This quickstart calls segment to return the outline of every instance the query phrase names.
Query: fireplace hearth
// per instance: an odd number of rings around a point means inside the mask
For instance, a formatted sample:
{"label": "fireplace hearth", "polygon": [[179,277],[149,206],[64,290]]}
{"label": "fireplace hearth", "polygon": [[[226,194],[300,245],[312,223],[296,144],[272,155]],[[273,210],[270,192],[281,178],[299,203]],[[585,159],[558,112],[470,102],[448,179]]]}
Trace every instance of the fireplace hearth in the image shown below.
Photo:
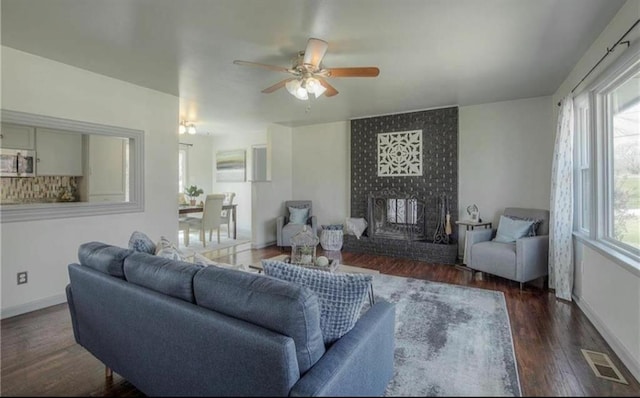
{"label": "fireplace hearth", "polygon": [[384,191],[371,192],[368,197],[368,214],[369,236],[373,238],[383,238],[416,241],[426,239],[425,211],[424,202],[411,195],[397,192],[394,190],[382,190]]}
{"label": "fireplace hearth", "polygon": [[[368,226],[364,234],[358,237],[345,234],[343,248],[348,251],[414,259],[431,263],[454,264],[457,256],[457,232],[455,228],[450,235],[444,234],[449,240],[436,239],[439,226],[443,225],[439,200],[443,195],[447,197],[451,225],[456,223],[458,211],[458,107],[449,107],[429,110],[356,119],[351,121],[351,144],[350,217],[366,219]],[[385,152],[381,150],[379,136],[391,133],[422,131],[419,147],[411,147],[421,154],[421,173],[390,175],[380,172],[381,166],[387,166]],[[395,157],[403,155],[399,151]]]}

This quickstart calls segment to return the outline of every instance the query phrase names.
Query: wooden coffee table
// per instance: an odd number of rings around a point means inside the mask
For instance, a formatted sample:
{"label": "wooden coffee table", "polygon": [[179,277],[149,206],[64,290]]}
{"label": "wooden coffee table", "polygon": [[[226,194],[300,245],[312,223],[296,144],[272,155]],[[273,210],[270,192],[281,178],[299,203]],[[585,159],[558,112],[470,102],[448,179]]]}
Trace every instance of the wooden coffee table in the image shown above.
{"label": "wooden coffee table", "polygon": [[[379,274],[379,271],[371,269],[364,268],[343,264],[339,264],[337,268],[334,272],[349,273]],[[274,257],[268,258],[268,260],[284,261],[291,256],[286,254],[282,254]],[[249,265],[249,268],[257,270],[260,272],[263,270],[261,260],[256,263]]]}

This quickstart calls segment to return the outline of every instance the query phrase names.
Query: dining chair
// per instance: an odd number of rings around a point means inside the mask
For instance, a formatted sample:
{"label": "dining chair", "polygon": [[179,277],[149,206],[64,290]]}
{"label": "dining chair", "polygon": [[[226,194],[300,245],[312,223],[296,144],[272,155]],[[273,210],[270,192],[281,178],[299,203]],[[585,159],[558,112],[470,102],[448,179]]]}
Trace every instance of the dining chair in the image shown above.
{"label": "dining chair", "polygon": [[211,194],[206,196],[204,204],[202,216],[201,218],[187,217],[186,221],[188,222],[189,228],[193,228],[200,229],[200,239],[205,247],[206,245],[205,236],[205,232],[209,230],[209,241],[212,241],[212,233],[213,229],[217,229],[217,242],[220,243],[220,229],[221,221],[220,216],[222,209],[224,198],[224,194]]}
{"label": "dining chair", "polygon": [[190,226],[188,219],[188,217],[183,217],[179,218],[179,231],[183,231],[183,238],[184,244],[185,246],[189,246],[189,242]]}
{"label": "dining chair", "polygon": [[[227,236],[230,237],[230,232],[231,216],[232,210],[222,210],[220,215],[221,221],[221,225],[227,224]],[[235,197],[235,192],[224,192],[223,194],[225,197],[223,205],[229,205],[233,204],[233,201]]]}

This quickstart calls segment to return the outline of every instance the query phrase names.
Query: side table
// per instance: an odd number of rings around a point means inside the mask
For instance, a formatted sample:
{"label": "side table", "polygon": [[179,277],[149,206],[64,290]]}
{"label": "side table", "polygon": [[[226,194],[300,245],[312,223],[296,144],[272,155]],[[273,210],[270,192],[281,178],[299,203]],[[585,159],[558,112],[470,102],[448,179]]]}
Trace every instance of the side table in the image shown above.
{"label": "side table", "polygon": [[[463,238],[461,232],[462,228],[459,227],[458,235],[460,240],[458,255],[458,260],[462,260],[462,264],[466,264],[466,231],[474,230],[477,227],[482,227],[490,229],[492,228],[492,222],[480,222],[469,220],[461,220],[454,222],[458,225],[466,226],[464,236]],[[460,246],[463,251],[462,256],[460,253]],[[460,268],[464,269],[468,269],[466,266]]]}

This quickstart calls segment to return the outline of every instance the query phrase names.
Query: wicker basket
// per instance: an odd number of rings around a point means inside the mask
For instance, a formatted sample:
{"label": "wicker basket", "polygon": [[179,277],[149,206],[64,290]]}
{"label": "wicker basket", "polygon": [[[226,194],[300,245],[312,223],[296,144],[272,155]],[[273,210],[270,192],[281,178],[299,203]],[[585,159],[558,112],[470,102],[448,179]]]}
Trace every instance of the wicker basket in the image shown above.
{"label": "wicker basket", "polygon": [[343,230],[334,230],[322,229],[320,237],[320,243],[323,249],[327,251],[338,251],[342,249],[343,243]]}

